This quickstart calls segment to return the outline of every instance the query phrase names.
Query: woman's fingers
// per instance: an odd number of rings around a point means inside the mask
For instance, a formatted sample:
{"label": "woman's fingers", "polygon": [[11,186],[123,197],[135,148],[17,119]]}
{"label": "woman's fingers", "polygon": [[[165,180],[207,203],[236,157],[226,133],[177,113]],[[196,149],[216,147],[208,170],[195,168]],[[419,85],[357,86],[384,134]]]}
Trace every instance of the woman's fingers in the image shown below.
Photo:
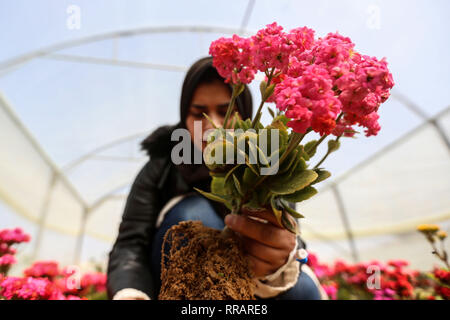
{"label": "woman's fingers", "polygon": [[[242,236],[242,241],[246,254],[249,259],[251,268],[257,277],[267,275],[274,272],[287,262],[290,252],[296,247],[296,239],[295,235],[286,230],[276,226],[271,223],[264,223],[253,219],[244,215],[240,215],[230,214],[225,217],[225,222],[227,226]],[[268,220],[271,218],[260,214],[259,218]]]}
{"label": "woman's fingers", "polygon": [[287,230],[277,227],[270,223],[266,224],[241,215],[230,214],[225,217],[225,222],[228,227],[246,237],[257,241],[268,246],[279,249],[287,249],[292,250],[295,246],[295,236]]}
{"label": "woman's fingers", "polygon": [[[241,212],[245,215],[254,217],[265,220],[269,222],[275,226],[285,229],[285,227],[279,224],[274,214],[271,210],[263,210],[253,211],[245,209],[241,210]],[[295,220],[288,214],[287,217],[291,223],[292,224],[296,224]]]}
{"label": "woman's fingers", "polygon": [[278,223],[275,216],[271,211],[267,210],[262,210],[254,211],[243,209],[242,208],[241,212],[243,215],[250,216],[265,220],[278,227],[283,228]]}
{"label": "woman's fingers", "polygon": [[249,238],[243,236],[242,241],[246,253],[255,257],[270,264],[276,268],[280,267],[286,263],[288,259],[289,253],[287,250],[276,249],[272,247],[267,246],[259,242]]}
{"label": "woman's fingers", "polygon": [[247,256],[249,263],[250,268],[255,276],[257,277],[261,277],[266,276],[273,273],[278,269],[269,263],[249,254]]}

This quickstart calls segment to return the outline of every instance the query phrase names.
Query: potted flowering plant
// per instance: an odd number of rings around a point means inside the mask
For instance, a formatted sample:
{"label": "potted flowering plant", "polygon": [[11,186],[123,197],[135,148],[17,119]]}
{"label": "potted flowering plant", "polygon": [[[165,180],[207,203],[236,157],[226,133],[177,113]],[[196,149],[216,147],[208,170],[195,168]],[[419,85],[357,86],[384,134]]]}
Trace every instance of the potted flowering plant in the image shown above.
{"label": "potted flowering plant", "polygon": [[[337,33],[330,33],[325,37],[316,39],[313,30],[306,27],[293,29],[288,32],[274,22],[247,39],[234,35],[230,38],[221,38],[211,43],[210,50],[214,65],[218,72],[233,88],[231,99],[222,128],[214,125],[204,152],[204,159],[212,177],[211,192],[196,190],[207,198],[222,203],[234,214],[239,214],[243,211],[271,210],[279,224],[293,233],[299,233],[294,219],[303,218],[291,205],[308,199],[317,193],[316,185],[332,175],[322,167],[324,160],[340,147],[340,138],[356,136],[355,126],[364,127],[366,136],[376,135],[380,129],[378,110],[381,104],[387,100],[394,83],[386,61],[358,53],[350,39]],[[175,263],[162,263],[162,286],[160,298],[204,298],[210,299],[232,298],[241,299],[252,298],[251,276],[239,246],[239,241],[227,227],[221,235],[189,221],[171,228],[166,235],[165,243],[170,242],[170,252],[166,258]],[[244,89],[244,84],[252,83],[257,72],[263,72],[266,78],[260,83],[261,101],[254,119],[242,119],[236,114],[232,114],[235,100]],[[260,121],[265,102],[275,103],[277,111],[268,110],[274,119],[265,127]],[[318,148],[328,137],[328,148],[325,155],[313,165],[311,164]],[[320,133],[320,139],[304,142],[309,132]],[[207,294],[198,294],[205,288],[200,281],[209,282]],[[201,268],[207,261],[209,266],[208,271]],[[208,253],[199,255],[198,251]]]}

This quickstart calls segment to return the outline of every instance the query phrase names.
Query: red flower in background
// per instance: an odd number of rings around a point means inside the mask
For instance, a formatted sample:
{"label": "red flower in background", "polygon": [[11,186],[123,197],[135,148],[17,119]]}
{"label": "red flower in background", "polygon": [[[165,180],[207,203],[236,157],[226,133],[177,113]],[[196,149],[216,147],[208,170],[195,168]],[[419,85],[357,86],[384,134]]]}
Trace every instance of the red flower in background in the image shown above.
{"label": "red flower in background", "polygon": [[6,275],[9,269],[16,261],[14,255],[17,251],[11,246],[23,242],[28,242],[31,238],[26,234],[20,228],[0,230],[0,299],[43,300],[87,300],[92,294],[95,299],[102,299],[106,298],[106,275],[99,272],[83,274],[78,277],[81,284],[80,288],[76,288],[70,289],[69,280],[76,280],[77,276],[72,270],[70,273],[66,267],[61,273],[57,261],[38,261],[24,271],[24,277],[11,277]]}
{"label": "red flower in background", "polygon": [[24,271],[24,275],[28,277],[36,277],[34,278],[42,277],[46,277],[50,279],[53,279],[60,274],[58,263],[54,261],[39,261],[41,262],[36,262],[29,268]]}
{"label": "red flower in background", "polygon": [[26,235],[21,228],[16,228],[14,229],[6,229],[0,230],[0,243],[5,243],[9,246],[15,243],[29,242],[30,241],[30,237],[27,233]]}

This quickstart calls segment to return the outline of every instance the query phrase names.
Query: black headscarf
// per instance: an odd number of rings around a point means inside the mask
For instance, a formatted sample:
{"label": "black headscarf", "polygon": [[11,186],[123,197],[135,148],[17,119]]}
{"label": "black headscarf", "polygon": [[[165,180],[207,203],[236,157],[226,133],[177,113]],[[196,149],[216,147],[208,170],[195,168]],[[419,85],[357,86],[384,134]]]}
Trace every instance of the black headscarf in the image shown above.
{"label": "black headscarf", "polygon": [[[141,143],[142,149],[147,151],[150,157],[170,155],[173,147],[177,142],[170,141],[173,130],[180,128],[186,128],[186,119],[188,115],[192,97],[198,85],[205,82],[205,77],[210,77],[212,73],[215,79],[224,80],[217,72],[212,63],[212,57],[205,57],[195,62],[188,71],[183,82],[180,105],[180,120],[176,125],[159,127]],[[192,187],[199,187],[204,189],[208,185],[210,180],[209,171],[204,164],[181,164],[176,166],[187,183]],[[242,118],[244,119],[252,117],[252,100],[251,93],[246,85],[244,91],[240,94],[236,100],[236,106]],[[191,141],[192,154],[192,161],[194,158],[194,152],[200,152]]]}

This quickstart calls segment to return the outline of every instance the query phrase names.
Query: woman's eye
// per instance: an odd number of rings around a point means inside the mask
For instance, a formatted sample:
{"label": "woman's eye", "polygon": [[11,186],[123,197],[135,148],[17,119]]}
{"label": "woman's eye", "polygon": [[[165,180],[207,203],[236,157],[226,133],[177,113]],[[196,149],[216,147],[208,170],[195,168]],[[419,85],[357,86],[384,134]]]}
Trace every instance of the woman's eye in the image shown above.
{"label": "woman's eye", "polygon": [[191,113],[192,116],[196,118],[202,118],[203,117],[203,113]]}

